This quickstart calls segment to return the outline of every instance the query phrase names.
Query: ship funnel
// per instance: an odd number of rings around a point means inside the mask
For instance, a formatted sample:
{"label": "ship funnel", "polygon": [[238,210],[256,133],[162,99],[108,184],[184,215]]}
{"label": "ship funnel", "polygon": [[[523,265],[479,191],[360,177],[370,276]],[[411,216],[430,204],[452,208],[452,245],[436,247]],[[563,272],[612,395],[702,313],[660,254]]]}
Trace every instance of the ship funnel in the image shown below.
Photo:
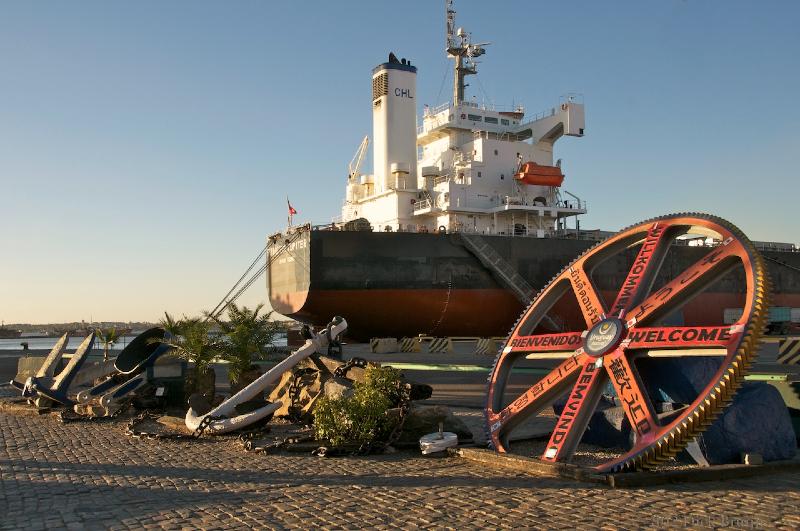
{"label": "ship funnel", "polygon": [[[394,54],[390,53],[388,62],[379,65],[373,69],[372,83],[373,131],[373,155],[375,187],[376,193],[398,188],[416,188],[416,164],[417,158],[416,135],[416,67],[412,66],[405,58],[398,60]],[[399,173],[397,168],[403,168]]]}

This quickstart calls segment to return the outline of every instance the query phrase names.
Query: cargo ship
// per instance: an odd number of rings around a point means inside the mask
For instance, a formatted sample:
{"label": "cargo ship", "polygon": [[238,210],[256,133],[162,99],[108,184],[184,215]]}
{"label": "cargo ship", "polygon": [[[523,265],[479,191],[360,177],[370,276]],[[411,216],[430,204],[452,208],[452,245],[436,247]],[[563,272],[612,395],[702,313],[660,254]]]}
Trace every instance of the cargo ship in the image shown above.
{"label": "cargo ship", "polygon": [[[466,77],[478,73],[475,58],[485,54],[487,43],[472,43],[471,34],[456,26],[452,0],[446,4],[446,52],[453,61],[453,100],[435,107],[424,106],[418,121],[415,65],[392,54],[371,71],[373,138],[365,137],[349,165],[341,217],[323,225],[291,226],[267,237],[267,284],[271,306],[280,314],[313,325],[325,325],[334,314],[347,317],[350,338],[422,336],[504,336],[536,292],[573,259],[612,232],[582,230],[579,219],[589,211],[585,200],[565,188],[561,159],[554,159],[554,145],[562,136],[582,137],[585,132],[585,107],[579,94],[568,94],[551,107],[530,117],[522,106],[504,109],[465,98]],[[767,260],[773,283],[773,305],[800,322],[800,253],[794,244],[755,242]],[[718,324],[741,308],[744,296],[734,270],[669,318],[675,323]],[[713,237],[694,237],[681,240],[668,255],[659,275],[661,283],[701,257],[715,242]],[[598,287],[610,300],[623,281],[635,256],[634,251],[603,264],[594,275]],[[580,318],[579,309],[564,305],[549,319],[551,328],[560,329]],[[360,165],[372,143],[373,173],[362,173]]]}

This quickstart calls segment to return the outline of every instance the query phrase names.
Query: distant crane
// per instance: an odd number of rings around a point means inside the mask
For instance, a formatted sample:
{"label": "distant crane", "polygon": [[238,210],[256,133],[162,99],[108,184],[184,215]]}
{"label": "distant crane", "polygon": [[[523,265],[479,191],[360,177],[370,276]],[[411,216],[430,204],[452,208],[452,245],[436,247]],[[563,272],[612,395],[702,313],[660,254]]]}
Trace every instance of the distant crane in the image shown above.
{"label": "distant crane", "polygon": [[365,136],[356,151],[355,155],[348,165],[348,180],[353,180],[359,176],[360,168],[368,148],[369,142],[369,137]]}

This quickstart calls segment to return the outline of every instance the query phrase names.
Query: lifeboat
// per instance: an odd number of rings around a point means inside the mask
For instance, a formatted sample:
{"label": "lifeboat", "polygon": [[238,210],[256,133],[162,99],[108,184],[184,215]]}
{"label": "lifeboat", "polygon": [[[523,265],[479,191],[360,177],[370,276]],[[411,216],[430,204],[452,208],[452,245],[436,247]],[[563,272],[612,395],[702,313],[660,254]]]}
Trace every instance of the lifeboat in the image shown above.
{"label": "lifeboat", "polygon": [[540,165],[534,162],[526,162],[520,167],[520,171],[515,174],[515,178],[523,184],[547,186],[553,186],[558,187],[563,183],[564,175],[559,167],[553,166]]}

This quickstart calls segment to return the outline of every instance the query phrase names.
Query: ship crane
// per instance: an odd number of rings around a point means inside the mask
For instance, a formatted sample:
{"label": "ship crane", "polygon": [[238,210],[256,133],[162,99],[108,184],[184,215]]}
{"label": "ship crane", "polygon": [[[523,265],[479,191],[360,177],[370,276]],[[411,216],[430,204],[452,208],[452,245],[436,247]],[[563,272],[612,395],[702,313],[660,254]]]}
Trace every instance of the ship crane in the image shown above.
{"label": "ship crane", "polygon": [[481,43],[470,43],[471,35],[462,28],[455,29],[455,16],[456,12],[453,8],[453,0],[446,0],[446,53],[455,59],[455,67],[453,105],[457,106],[463,101],[466,84],[464,79],[468,75],[477,74],[477,63],[474,59],[486,53],[484,46],[491,44],[489,42]]}
{"label": "ship crane", "polygon": [[369,137],[365,136],[356,151],[353,158],[348,165],[348,180],[351,181],[359,176],[360,168],[368,148],[369,142]]}

